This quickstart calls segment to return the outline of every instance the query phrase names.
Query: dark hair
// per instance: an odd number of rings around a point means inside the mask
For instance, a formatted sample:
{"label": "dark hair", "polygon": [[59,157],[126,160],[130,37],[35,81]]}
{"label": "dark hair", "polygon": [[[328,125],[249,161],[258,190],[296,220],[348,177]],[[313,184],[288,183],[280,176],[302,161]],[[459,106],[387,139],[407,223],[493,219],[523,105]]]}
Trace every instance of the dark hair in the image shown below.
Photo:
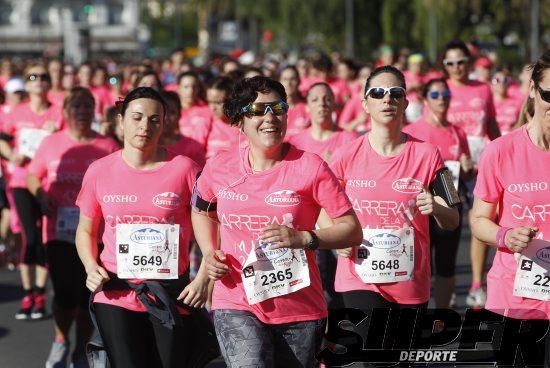
{"label": "dark hair", "polygon": [[142,80],[146,77],[149,76],[153,76],[155,80],[155,81],[159,87],[159,91],[161,91],[163,88],[162,82],[161,81],[157,74],[153,70],[149,70],[142,73],[140,73],[136,81],[136,85],[139,85]]}
{"label": "dark hair", "polygon": [[443,55],[444,59],[446,54],[449,50],[454,49],[458,49],[462,51],[467,58],[471,57],[471,56],[470,52],[465,43],[461,40],[454,40],[446,44]]}
{"label": "dark hair", "polygon": [[335,97],[334,93],[331,88],[330,85],[325,82],[318,82],[311,85],[306,94],[306,101],[309,97],[310,93],[315,87],[322,86],[326,88],[329,91],[334,101]]}
{"label": "dark hair", "polygon": [[404,76],[402,72],[393,66],[389,65],[385,65],[377,68],[373,70],[367,79],[363,93],[366,94],[367,90],[370,88],[372,79],[380,74],[387,73],[394,75],[399,81],[400,86],[406,89],[406,85]]}
{"label": "dark hair", "polygon": [[449,89],[449,87],[446,81],[446,79],[442,78],[432,78],[426,82],[422,88],[422,95],[425,99],[430,89],[433,84],[440,83],[444,84],[447,90]]}
{"label": "dark hair", "polygon": [[215,89],[225,91],[226,95],[226,99],[230,97],[228,96],[231,94],[234,83],[234,81],[230,78],[225,76],[221,76],[213,79],[210,84],[209,83],[208,89]]}
{"label": "dark hair", "polygon": [[279,79],[280,79],[282,75],[285,70],[292,70],[295,74],[298,80],[298,84],[300,84],[300,75],[297,69],[294,65],[288,65],[281,69],[281,70],[279,74]]}
{"label": "dark hair", "polygon": [[123,101],[117,102],[117,107],[119,107],[120,113],[123,117],[124,116],[130,102],[134,100],[143,98],[147,99],[151,99],[157,101],[162,105],[165,116],[167,110],[166,103],[160,93],[154,89],[150,87],[138,87],[129,92],[125,97]]}
{"label": "dark hair", "polygon": [[348,69],[350,69],[355,77],[356,77],[359,71],[359,68],[355,62],[355,61],[349,58],[343,58],[339,63],[346,65]]}
{"label": "dark hair", "polygon": [[180,73],[177,77],[177,82],[178,86],[180,84],[182,79],[186,77],[190,77],[194,78],[200,83],[201,81],[198,74],[194,71],[187,71]]}
{"label": "dark hair", "polygon": [[550,50],[546,50],[537,61],[530,66],[531,71],[532,69],[531,79],[538,88],[543,78],[543,75],[546,69],[550,68]]}
{"label": "dark hair", "polygon": [[281,100],[286,102],[287,96],[283,86],[280,82],[263,76],[256,76],[252,78],[246,78],[238,82],[235,86],[230,96],[224,104],[223,109],[224,113],[228,118],[231,125],[238,125],[241,121],[244,115],[242,108],[251,103],[258,97],[258,93],[265,93],[274,92],[280,96]]}
{"label": "dark hair", "polygon": [[327,73],[331,71],[333,67],[333,63],[329,57],[323,54],[321,54],[313,60],[311,64],[313,68]]}
{"label": "dark hair", "polygon": [[161,94],[167,106],[169,104],[175,106],[177,110],[178,115],[181,115],[181,101],[178,94],[176,92],[172,91],[162,91]]}
{"label": "dark hair", "polygon": [[79,86],[78,86],[71,88],[68,93],[65,97],[63,101],[63,110],[67,109],[71,103],[71,102],[80,97],[82,97],[86,98],[90,100],[92,105],[95,109],[95,100],[93,95],[88,88],[83,87]]}

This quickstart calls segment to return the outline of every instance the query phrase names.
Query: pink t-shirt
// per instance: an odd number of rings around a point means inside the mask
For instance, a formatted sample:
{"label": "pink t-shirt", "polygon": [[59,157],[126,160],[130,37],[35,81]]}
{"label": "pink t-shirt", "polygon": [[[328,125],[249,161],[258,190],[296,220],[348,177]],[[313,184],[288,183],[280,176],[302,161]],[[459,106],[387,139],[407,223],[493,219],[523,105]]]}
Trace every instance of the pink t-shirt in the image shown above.
{"label": "pink t-shirt", "polygon": [[209,159],[222,151],[237,150],[240,138],[242,145],[246,140],[246,136],[240,132],[238,128],[230,125],[222,120],[213,117],[211,128],[210,132],[209,132],[206,144],[206,158]]}
{"label": "pink t-shirt", "polygon": [[487,124],[490,119],[495,118],[496,114],[491,90],[488,84],[475,81],[469,81],[463,85],[456,85],[451,80],[447,80],[452,96],[448,113],[448,121],[462,128],[468,136],[486,137],[487,133]]}
{"label": "pink t-shirt", "polygon": [[[361,103],[362,95],[354,95],[351,99],[347,101],[338,119],[339,126],[341,126],[350,122],[356,119],[361,113],[366,113]],[[370,130],[370,119],[367,113],[365,121],[354,129],[356,131],[361,132],[365,132]]]}
{"label": "pink t-shirt", "polygon": [[75,207],[75,202],[81,187],[83,177],[89,165],[98,159],[118,150],[118,146],[113,139],[99,135],[88,144],[82,144],[72,139],[68,131],[64,130],[53,134],[44,139],[38,149],[36,155],[29,165],[29,172],[41,180],[43,189],[53,200],[55,204],[50,217],[43,217],[43,235],[44,243],[56,239],[56,231],[57,211],[59,207]]}
{"label": "pink t-shirt", "polygon": [[[242,265],[254,247],[259,231],[268,224],[282,224],[290,218],[294,228],[302,230],[311,230],[315,228],[315,224],[321,208],[324,208],[331,217],[338,217],[346,213],[351,206],[342,189],[327,164],[316,155],[302,151],[290,146],[289,150],[282,162],[269,170],[252,174],[248,161],[248,147],[237,152],[225,152],[208,161],[202,174],[197,181],[197,188],[202,199],[217,203],[217,214],[220,224],[221,250],[225,252],[231,269],[229,274],[214,284],[212,309],[228,309],[249,311],[257,316],[263,323],[278,324],[312,320],[326,317],[327,311],[318,268],[315,261],[315,252],[306,250],[310,274],[311,285],[288,295],[265,300],[253,305],[248,304],[241,277]],[[267,199],[281,194],[282,190],[299,201],[298,205],[294,202],[286,206],[269,204]]]}
{"label": "pink t-shirt", "polygon": [[206,143],[212,124],[212,113],[208,106],[203,103],[201,103],[186,109],[182,110],[179,122],[180,133],[183,135],[195,140],[204,147],[206,147]]}
{"label": "pink t-shirt", "polygon": [[312,136],[311,127],[301,133],[290,138],[289,142],[297,148],[308,152],[315,153],[326,161],[329,161],[330,157],[334,151],[341,147],[343,147],[350,142],[357,138],[357,133],[340,130],[336,130],[328,139],[323,141],[317,140]]}
{"label": "pink t-shirt", "polygon": [[510,97],[506,97],[499,101],[495,99],[496,119],[500,130],[503,135],[509,133],[516,122],[520,113],[522,106],[517,98]]}
{"label": "pink t-shirt", "polygon": [[430,143],[438,147],[443,160],[445,161],[450,160],[458,161],[463,153],[469,157],[470,153],[465,132],[462,129],[455,125],[449,125],[445,127],[436,126],[430,123],[424,118],[416,122],[407,125],[403,127],[403,132],[404,132],[422,141]]}
{"label": "pink t-shirt", "polygon": [[[490,143],[483,153],[480,160],[476,186],[474,192],[475,197],[486,202],[498,204],[498,222],[500,226],[511,228],[519,226],[539,227],[536,237],[550,243],[550,152],[544,151],[532,143],[525,125]],[[534,299],[513,296],[513,288],[517,265],[514,255],[508,249],[498,248],[491,268],[487,276],[487,300],[485,308],[514,318],[529,319],[550,319],[550,303]]]}
{"label": "pink t-shirt", "polygon": [[[372,148],[368,139],[368,135],[364,135],[333,155],[331,166],[336,176],[344,183],[346,192],[363,228],[380,228],[397,229],[409,226],[414,229],[414,271],[412,280],[397,283],[369,284],[362,282],[355,270],[353,258],[338,257],[338,261],[335,282],[335,291],[342,292],[357,290],[370,290],[378,293],[388,301],[403,304],[417,304],[427,302],[430,297],[430,252],[428,216],[420,214],[416,206],[416,196],[434,180],[436,171],[443,167],[443,162],[437,148],[431,144],[409,137],[402,151],[395,156],[389,157],[380,156]],[[395,182],[400,180],[414,183],[404,190],[393,189]]]}
{"label": "pink t-shirt", "polygon": [[[12,110],[5,118],[4,132],[14,136],[14,148],[18,153],[19,147],[19,134],[23,128],[42,129],[47,122],[53,122],[58,130],[61,128],[62,113],[60,106],[53,104],[44,112],[39,115],[33,112],[30,108],[29,102],[15,106]],[[9,177],[8,186],[12,188],[27,188],[27,170],[28,162],[20,166],[8,165]]]}
{"label": "pink t-shirt", "polygon": [[346,82],[344,80],[337,78],[330,78],[325,81],[319,78],[307,78],[309,79],[302,80],[299,87],[299,91],[306,97],[308,91],[314,83],[325,82],[330,86],[335,98],[335,102],[338,104],[342,104],[349,99],[352,95],[352,93]]}
{"label": "pink t-shirt", "polygon": [[203,146],[193,139],[184,136],[180,136],[179,140],[174,143],[170,145],[164,145],[168,150],[177,155],[182,155],[190,158],[194,161],[201,167],[203,167],[206,161],[205,154],[205,150]]}
{"label": "pink t-shirt", "polygon": [[[169,157],[168,161],[157,168],[150,170],[140,170],[130,167],[122,158],[120,150],[92,163],[86,172],[76,203],[82,216],[104,219],[105,227],[102,237],[104,248],[100,255],[100,263],[111,273],[117,273],[116,246],[116,225],[120,223],[135,224],[180,224],[178,275],[184,274],[189,266],[188,249],[192,231],[190,216],[190,202],[192,189],[199,169],[198,165],[188,158],[180,155]],[[137,298],[135,291],[103,291],[96,294],[94,301],[118,306],[135,311],[146,312],[145,308]],[[169,198],[169,204],[157,205],[154,200],[160,198]],[[139,280],[129,280],[133,282],[139,282]]]}
{"label": "pink t-shirt", "polygon": [[309,116],[306,110],[304,101],[299,103],[290,108],[289,109],[287,115],[287,126],[286,137],[288,138],[301,132],[306,129],[310,126]]}
{"label": "pink t-shirt", "polygon": [[63,106],[64,99],[67,93],[66,91],[57,91],[49,90],[47,96],[48,96],[48,100],[52,102],[54,104],[61,107]]}

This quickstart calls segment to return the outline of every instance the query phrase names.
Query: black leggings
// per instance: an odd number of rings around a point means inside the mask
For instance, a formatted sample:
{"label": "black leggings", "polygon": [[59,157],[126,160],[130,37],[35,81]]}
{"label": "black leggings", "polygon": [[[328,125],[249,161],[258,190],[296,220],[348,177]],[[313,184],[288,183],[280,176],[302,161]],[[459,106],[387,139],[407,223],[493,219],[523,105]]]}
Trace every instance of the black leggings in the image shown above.
{"label": "black leggings", "polygon": [[460,241],[462,226],[462,206],[458,206],[459,216],[459,226],[454,230],[445,230],[440,228],[433,216],[429,216],[430,244],[431,244],[432,254],[434,274],[441,277],[451,277],[455,276],[456,263],[457,253]]}
{"label": "black leggings", "polygon": [[419,309],[427,308],[428,302],[416,304],[401,304],[389,301],[384,298],[378,293],[368,290],[355,290],[341,293],[345,307],[348,308],[353,308],[362,310],[366,310],[378,308],[389,308],[393,309],[410,308],[421,308]]}
{"label": "black leggings", "polygon": [[22,240],[21,263],[28,265],[38,265],[45,266],[46,262],[46,254],[45,247],[42,241],[41,214],[39,204],[34,196],[26,188],[13,188],[13,197],[16,209],[22,228]]}
{"label": "black leggings", "polygon": [[165,327],[154,317],[145,312],[135,312],[123,308],[101,303],[94,303],[95,312],[99,330],[112,368],[160,368],[185,367],[188,359],[190,339],[189,322],[187,316],[182,316],[184,326],[176,326],[172,330]]}

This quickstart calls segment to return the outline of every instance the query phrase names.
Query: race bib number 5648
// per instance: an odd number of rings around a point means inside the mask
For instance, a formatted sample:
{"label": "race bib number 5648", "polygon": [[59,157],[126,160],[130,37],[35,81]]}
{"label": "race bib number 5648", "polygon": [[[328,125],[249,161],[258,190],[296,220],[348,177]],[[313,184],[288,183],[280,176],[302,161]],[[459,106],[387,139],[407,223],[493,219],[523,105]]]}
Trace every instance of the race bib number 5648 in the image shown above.
{"label": "race bib number 5648", "polygon": [[410,228],[405,229],[364,229],[363,234],[364,240],[360,246],[355,248],[355,271],[362,281],[366,283],[386,283],[406,281],[412,279],[414,268],[414,231]]}

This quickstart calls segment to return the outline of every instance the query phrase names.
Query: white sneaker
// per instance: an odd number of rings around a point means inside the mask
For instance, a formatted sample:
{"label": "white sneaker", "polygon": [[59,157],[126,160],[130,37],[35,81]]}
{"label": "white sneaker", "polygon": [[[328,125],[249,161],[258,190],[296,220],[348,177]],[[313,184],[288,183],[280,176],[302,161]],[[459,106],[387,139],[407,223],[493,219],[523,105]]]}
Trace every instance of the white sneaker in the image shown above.
{"label": "white sneaker", "polygon": [[69,352],[69,343],[62,344],[54,341],[51,348],[48,358],[45,365],[46,368],[66,368],[66,363]]}
{"label": "white sneaker", "polygon": [[470,290],[468,295],[466,299],[466,304],[471,307],[476,308],[483,308],[485,305],[487,296],[485,290],[481,287],[478,288]]}

